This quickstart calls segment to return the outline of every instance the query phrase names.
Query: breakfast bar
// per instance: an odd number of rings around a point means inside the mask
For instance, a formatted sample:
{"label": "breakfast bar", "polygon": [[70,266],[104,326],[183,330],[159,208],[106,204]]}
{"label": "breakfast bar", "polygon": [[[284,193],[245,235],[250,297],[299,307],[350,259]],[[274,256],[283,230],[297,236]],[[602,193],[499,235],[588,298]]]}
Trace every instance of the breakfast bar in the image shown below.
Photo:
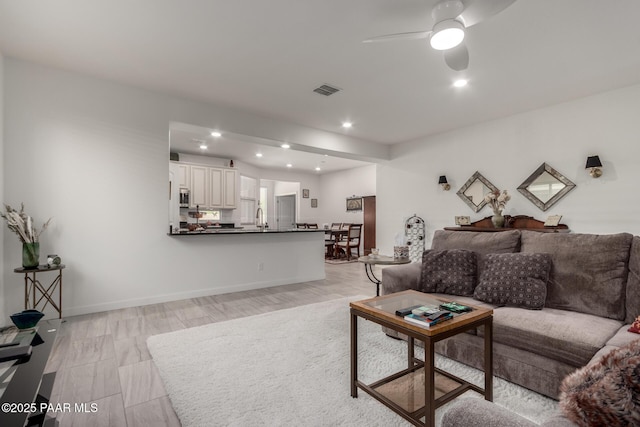
{"label": "breakfast bar", "polygon": [[[172,264],[176,267],[173,279],[180,283],[179,292],[172,294],[172,298],[189,298],[270,287],[325,279],[324,252],[324,230],[302,229],[229,229],[206,229],[202,231],[185,231],[178,234],[169,234],[164,239],[169,241]],[[185,269],[189,270],[189,279],[185,280],[181,278]]]}

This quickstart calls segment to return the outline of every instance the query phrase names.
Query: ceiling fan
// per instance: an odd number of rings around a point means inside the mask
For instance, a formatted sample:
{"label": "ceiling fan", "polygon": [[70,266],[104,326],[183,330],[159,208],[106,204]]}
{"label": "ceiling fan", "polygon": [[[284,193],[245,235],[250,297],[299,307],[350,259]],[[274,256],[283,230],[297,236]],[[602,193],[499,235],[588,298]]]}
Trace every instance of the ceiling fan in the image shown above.
{"label": "ceiling fan", "polygon": [[446,64],[452,69],[458,71],[464,70],[468,67],[469,59],[469,53],[463,41],[465,36],[465,29],[497,14],[512,4],[516,0],[441,0],[435,4],[432,10],[432,16],[434,24],[432,30],[392,34],[375,37],[362,41],[365,43],[382,42],[412,39],[429,39],[432,49],[443,51]]}

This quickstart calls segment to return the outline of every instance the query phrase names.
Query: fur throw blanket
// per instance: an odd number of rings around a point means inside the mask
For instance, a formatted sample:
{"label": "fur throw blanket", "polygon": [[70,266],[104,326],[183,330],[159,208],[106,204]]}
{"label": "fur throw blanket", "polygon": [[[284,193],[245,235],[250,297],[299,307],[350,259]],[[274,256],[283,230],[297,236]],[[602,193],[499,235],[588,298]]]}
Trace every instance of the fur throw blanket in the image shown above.
{"label": "fur throw blanket", "polygon": [[586,366],[567,376],[563,381],[560,388],[560,406],[567,417],[580,426],[640,426],[640,340],[636,340],[630,344],[612,351],[593,364]]}

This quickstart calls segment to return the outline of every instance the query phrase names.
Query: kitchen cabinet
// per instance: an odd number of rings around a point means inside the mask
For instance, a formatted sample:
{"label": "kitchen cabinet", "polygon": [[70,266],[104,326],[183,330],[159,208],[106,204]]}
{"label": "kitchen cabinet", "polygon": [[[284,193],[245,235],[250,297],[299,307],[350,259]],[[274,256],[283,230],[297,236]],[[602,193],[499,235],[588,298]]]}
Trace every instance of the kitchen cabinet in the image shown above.
{"label": "kitchen cabinet", "polygon": [[210,196],[209,195],[209,184],[208,180],[209,174],[209,168],[205,166],[190,165],[190,178],[191,182],[190,191],[190,207],[194,208],[198,206],[201,208],[209,207]]}
{"label": "kitchen cabinet", "polygon": [[190,207],[194,208],[198,206],[202,209],[233,209],[237,208],[237,198],[236,194],[237,184],[237,171],[234,169],[217,168],[199,165],[190,164]]}
{"label": "kitchen cabinet", "polygon": [[210,206],[214,208],[223,208],[224,204],[224,172],[222,169],[214,168],[209,168],[210,196]]}
{"label": "kitchen cabinet", "polygon": [[178,164],[177,181],[179,188],[190,188],[190,165],[186,164]]}
{"label": "kitchen cabinet", "polygon": [[237,206],[237,171],[232,169],[224,169],[224,182],[223,201],[224,199],[223,207],[228,208],[235,209]]}

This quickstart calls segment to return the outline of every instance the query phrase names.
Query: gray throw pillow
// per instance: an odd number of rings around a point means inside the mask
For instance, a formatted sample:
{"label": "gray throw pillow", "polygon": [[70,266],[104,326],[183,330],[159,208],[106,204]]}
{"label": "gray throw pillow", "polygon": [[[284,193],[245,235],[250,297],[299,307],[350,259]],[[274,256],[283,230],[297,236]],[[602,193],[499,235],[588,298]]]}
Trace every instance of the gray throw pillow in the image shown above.
{"label": "gray throw pillow", "polygon": [[444,293],[463,296],[471,296],[475,287],[477,271],[476,256],[475,252],[459,249],[453,249],[449,250],[426,250],[423,254],[422,266],[421,271],[420,290],[424,292],[439,293]]}
{"label": "gray throw pillow", "polygon": [[484,269],[480,276],[478,285],[475,289],[474,298],[489,303],[502,306],[512,306],[530,309],[543,309],[547,292],[547,283],[552,263],[551,258],[548,254],[540,253],[513,253],[511,254],[488,254],[485,258]]}

